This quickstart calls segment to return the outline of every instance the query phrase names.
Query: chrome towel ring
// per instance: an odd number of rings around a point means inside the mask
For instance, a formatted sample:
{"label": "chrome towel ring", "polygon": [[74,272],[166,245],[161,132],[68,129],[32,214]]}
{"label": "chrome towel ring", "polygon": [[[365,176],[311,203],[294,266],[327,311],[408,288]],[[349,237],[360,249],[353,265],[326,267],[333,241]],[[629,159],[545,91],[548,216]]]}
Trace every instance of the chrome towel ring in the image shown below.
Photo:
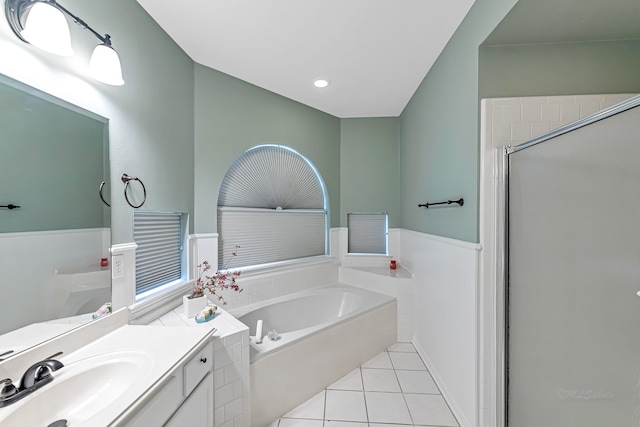
{"label": "chrome towel ring", "polygon": [[103,188],[105,184],[105,181],[102,181],[99,187],[99,194],[100,198],[105,205],[109,207],[110,207],[110,204],[104,199],[103,194]]}
{"label": "chrome towel ring", "polygon": [[[146,201],[147,194],[146,193],[146,189],[143,182],[139,178],[130,176],[124,173],[121,177],[122,182],[125,184],[124,191],[124,195],[127,202],[131,207],[136,208],[140,208]],[[127,189],[131,181],[138,181],[142,185],[143,191],[143,201],[138,205],[133,205],[130,201],[127,194]]]}

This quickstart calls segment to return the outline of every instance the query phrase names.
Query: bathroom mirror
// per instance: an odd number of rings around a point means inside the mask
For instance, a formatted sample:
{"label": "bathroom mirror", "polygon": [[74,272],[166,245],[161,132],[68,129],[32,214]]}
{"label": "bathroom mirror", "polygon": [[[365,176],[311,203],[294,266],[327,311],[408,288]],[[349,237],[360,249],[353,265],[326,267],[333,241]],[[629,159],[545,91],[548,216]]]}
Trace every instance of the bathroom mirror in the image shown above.
{"label": "bathroom mirror", "polygon": [[[92,320],[91,314],[111,298],[111,277],[109,264],[110,232],[110,208],[100,200],[98,190],[101,183],[109,178],[108,127],[106,119],[9,78],[0,75],[0,357],[1,360]],[[110,186],[107,181],[103,189],[104,198],[108,203]]]}

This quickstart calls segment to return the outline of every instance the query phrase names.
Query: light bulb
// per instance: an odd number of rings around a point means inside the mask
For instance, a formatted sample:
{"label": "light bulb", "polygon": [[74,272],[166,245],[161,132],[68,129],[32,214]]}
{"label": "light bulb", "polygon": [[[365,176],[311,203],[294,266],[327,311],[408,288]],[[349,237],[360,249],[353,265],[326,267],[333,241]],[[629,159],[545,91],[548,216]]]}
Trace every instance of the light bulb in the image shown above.
{"label": "light bulb", "polygon": [[118,54],[111,46],[104,44],[100,44],[94,49],[89,66],[90,72],[93,78],[109,85],[120,86],[124,84],[120,62]]}
{"label": "light bulb", "polygon": [[62,56],[70,56],[74,54],[70,40],[70,33],[67,21],[64,15],[59,9],[52,5],[45,2],[37,2],[29,10],[24,30],[21,31],[21,36],[31,44],[41,49],[50,53]]}

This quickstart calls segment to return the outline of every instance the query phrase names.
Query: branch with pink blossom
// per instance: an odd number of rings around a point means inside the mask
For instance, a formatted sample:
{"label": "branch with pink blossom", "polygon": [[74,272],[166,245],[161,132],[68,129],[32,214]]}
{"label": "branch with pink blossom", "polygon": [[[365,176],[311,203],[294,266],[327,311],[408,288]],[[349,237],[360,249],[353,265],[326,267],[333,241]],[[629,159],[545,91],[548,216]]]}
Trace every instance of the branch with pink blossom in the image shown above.
{"label": "branch with pink blossom", "polygon": [[207,260],[198,265],[198,275],[192,293],[188,298],[191,299],[203,296],[205,290],[208,292],[224,305],[228,304],[219,292],[229,289],[238,292],[244,291],[237,283],[237,279],[240,275],[242,271],[230,271],[227,267],[232,258],[237,256],[237,252],[240,246],[236,245],[234,250],[229,258],[222,268],[217,271],[212,275],[205,274],[213,269]]}

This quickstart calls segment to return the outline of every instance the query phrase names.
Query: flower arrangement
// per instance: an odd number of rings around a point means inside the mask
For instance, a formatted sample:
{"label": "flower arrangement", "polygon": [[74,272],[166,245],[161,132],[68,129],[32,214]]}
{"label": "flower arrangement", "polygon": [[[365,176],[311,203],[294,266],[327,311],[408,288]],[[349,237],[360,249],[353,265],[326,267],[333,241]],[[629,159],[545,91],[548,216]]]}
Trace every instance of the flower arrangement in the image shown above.
{"label": "flower arrangement", "polygon": [[236,279],[240,276],[241,272],[237,271],[230,272],[227,267],[232,257],[237,256],[237,250],[241,247],[236,245],[234,250],[229,258],[222,268],[217,271],[212,275],[205,274],[213,268],[207,260],[198,265],[198,275],[191,295],[187,298],[192,299],[204,296],[204,291],[208,290],[211,295],[216,297],[225,306],[227,303],[219,292],[227,289],[231,289],[237,292],[242,292],[243,289],[237,284]]}

